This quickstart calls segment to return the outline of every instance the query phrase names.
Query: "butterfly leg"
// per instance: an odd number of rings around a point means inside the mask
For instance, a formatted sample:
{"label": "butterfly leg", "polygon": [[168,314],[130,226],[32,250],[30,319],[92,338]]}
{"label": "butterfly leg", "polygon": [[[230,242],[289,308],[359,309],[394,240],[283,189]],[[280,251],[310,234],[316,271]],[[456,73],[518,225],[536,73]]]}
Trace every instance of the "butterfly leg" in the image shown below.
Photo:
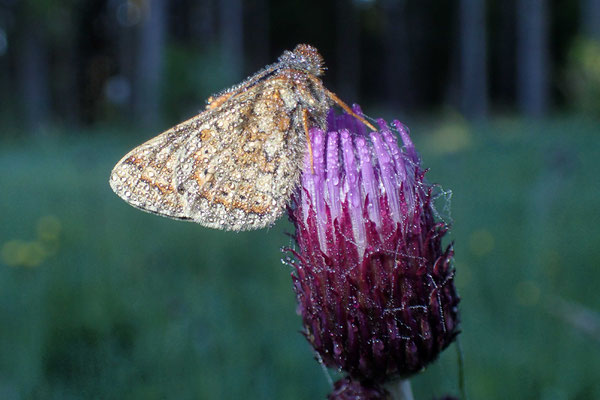
{"label": "butterfly leg", "polygon": [[309,132],[309,113],[307,109],[303,109],[303,124],[307,142],[310,159],[311,169],[311,173],[314,174],[314,165],[312,148],[310,135]]}
{"label": "butterfly leg", "polygon": [[372,130],[376,132],[378,130],[374,126],[361,116],[358,115],[346,104],[334,93],[328,90],[326,90],[327,95],[346,112],[351,115],[357,119],[365,125]]}

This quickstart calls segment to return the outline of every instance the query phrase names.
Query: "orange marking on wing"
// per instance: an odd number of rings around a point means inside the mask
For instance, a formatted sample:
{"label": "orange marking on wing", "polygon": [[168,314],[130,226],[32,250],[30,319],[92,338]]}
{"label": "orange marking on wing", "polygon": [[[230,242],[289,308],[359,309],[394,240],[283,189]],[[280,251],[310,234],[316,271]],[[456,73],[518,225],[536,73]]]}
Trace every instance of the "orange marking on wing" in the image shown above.
{"label": "orange marking on wing", "polygon": [[200,137],[202,141],[206,141],[212,136],[213,132],[209,129],[205,129],[201,131],[201,133]]}
{"label": "orange marking on wing", "polygon": [[141,164],[143,160],[139,158],[137,158],[134,154],[123,161],[123,163],[133,165],[137,165]]}
{"label": "orange marking on wing", "polygon": [[291,122],[289,118],[287,116],[283,115],[277,120],[278,128],[281,131],[287,131],[290,127]]}
{"label": "orange marking on wing", "polygon": [[150,186],[155,188],[159,190],[163,195],[168,194],[174,192],[174,190],[171,185],[164,185],[157,182],[155,182],[150,179],[145,177],[141,177],[139,181],[146,183]]}
{"label": "orange marking on wing", "polygon": [[262,194],[261,193],[259,201],[255,201],[250,204],[244,201],[234,200],[229,196],[230,192],[220,192],[207,188],[202,188],[199,193],[199,196],[211,202],[223,205],[225,207],[230,210],[235,209],[239,209],[247,213],[252,213],[260,215],[267,214],[270,210],[271,207],[269,203],[266,195]]}
{"label": "orange marking on wing", "polygon": [[231,98],[234,93],[234,92],[230,93],[227,93],[216,98],[213,98],[212,96],[207,99],[208,103],[206,106],[206,110],[211,110],[216,108],[220,106],[224,103],[230,98]]}

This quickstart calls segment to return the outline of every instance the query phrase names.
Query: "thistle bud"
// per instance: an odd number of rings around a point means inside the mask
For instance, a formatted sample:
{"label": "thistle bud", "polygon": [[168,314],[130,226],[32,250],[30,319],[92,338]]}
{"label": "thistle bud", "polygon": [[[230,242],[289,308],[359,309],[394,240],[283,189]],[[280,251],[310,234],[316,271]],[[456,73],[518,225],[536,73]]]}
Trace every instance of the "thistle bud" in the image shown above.
{"label": "thistle bud", "polygon": [[[454,285],[453,246],[442,247],[442,238],[449,228],[445,222],[436,219],[433,205],[434,187],[425,181],[421,162],[405,127],[396,120],[391,126],[379,119],[379,132],[367,132],[357,119],[347,114],[336,116],[329,114],[327,132],[317,129],[311,129],[312,158],[307,154],[300,189],[293,199],[289,212],[295,227],[295,247],[292,278],[306,337],[326,366],[346,371],[353,381],[379,384],[396,377],[406,377],[422,369],[453,341],[458,333],[458,296]],[[404,147],[398,147],[396,132],[400,135]]]}

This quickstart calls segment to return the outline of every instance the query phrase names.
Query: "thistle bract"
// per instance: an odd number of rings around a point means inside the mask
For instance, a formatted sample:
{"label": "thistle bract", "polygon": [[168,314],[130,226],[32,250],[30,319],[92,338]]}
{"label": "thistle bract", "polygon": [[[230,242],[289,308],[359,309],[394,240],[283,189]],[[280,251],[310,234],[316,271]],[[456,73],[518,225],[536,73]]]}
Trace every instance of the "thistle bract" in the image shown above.
{"label": "thistle bract", "polygon": [[370,385],[366,385],[360,382],[348,378],[344,378],[335,383],[332,393],[329,393],[328,400],[391,400],[390,394],[384,389],[380,387]]}

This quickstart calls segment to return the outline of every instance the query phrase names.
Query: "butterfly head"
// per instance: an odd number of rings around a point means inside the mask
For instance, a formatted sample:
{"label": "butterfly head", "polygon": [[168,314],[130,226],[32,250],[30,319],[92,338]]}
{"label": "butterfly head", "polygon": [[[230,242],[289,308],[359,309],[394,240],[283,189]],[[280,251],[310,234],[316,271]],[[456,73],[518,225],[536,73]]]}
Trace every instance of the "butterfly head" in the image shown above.
{"label": "butterfly head", "polygon": [[298,44],[293,51],[285,51],[279,59],[280,63],[285,64],[287,67],[298,70],[303,71],[315,76],[321,76],[324,72],[324,60],[316,48],[306,44]]}

